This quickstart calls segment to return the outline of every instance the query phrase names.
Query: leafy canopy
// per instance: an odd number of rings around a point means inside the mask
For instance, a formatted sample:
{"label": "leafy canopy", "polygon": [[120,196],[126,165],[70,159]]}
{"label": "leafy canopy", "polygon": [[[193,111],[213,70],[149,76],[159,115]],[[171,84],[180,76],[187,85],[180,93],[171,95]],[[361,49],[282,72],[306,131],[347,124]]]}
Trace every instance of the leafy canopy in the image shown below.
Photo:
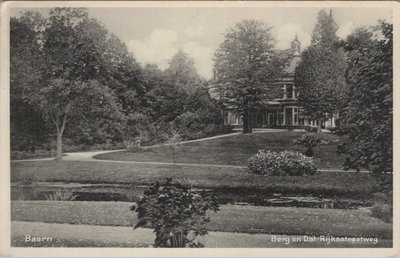
{"label": "leafy canopy", "polygon": [[299,103],[304,109],[305,115],[314,120],[323,120],[326,114],[331,115],[338,111],[343,103],[343,99],[346,87],[345,78],[345,71],[346,67],[344,51],[338,45],[338,38],[335,34],[338,28],[331,15],[326,14],[325,10],[321,10],[318,14],[318,19],[312,35],[312,45],[302,53],[302,59],[296,69],[295,76],[295,84],[299,91]]}
{"label": "leafy canopy", "polygon": [[244,127],[244,131],[251,131],[252,126],[251,124],[250,111],[256,109],[261,99],[261,92],[268,93],[267,89],[274,79],[278,77],[283,65],[283,64],[274,50],[275,41],[270,32],[271,28],[266,26],[263,22],[254,20],[243,20],[227,31],[224,40],[219,47],[214,56],[215,68],[215,79],[214,86],[218,88],[222,96],[222,102],[231,110],[243,115]]}
{"label": "leafy canopy", "polygon": [[360,28],[350,35],[348,37],[345,42],[345,47],[347,55],[347,82],[349,86],[349,92],[347,100],[347,104],[343,110],[342,123],[340,127],[340,132],[348,136],[348,140],[342,145],[340,151],[351,156],[346,161],[346,168],[358,169],[363,168],[370,169],[375,172],[391,172],[393,168],[392,166],[393,144],[393,69],[393,25],[381,21],[378,26],[367,28]]}

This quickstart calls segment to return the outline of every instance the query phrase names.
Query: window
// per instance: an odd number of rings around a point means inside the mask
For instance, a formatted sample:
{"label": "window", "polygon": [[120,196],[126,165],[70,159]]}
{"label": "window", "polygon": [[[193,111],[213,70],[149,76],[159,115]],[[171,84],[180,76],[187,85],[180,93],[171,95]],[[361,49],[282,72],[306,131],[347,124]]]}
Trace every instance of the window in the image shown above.
{"label": "window", "polygon": [[287,84],[289,85],[285,85],[284,92],[285,90],[284,97],[285,98],[296,99],[297,96],[296,95],[295,86],[292,84]]}
{"label": "window", "polygon": [[293,84],[292,89],[292,98],[295,99],[297,98],[297,94],[296,96],[297,93],[295,89],[295,87]]}
{"label": "window", "polygon": [[283,86],[283,91],[284,95],[283,98],[286,99],[287,97],[287,88],[286,84],[284,85]]}

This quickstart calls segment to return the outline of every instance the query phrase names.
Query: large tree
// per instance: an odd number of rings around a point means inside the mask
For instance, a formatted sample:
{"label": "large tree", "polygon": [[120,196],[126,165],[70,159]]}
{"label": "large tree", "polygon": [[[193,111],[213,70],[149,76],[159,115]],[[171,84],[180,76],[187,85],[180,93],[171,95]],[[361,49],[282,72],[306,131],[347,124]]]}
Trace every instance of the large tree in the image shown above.
{"label": "large tree", "polygon": [[357,30],[346,39],[345,44],[345,48],[347,55],[347,73],[346,77],[349,88],[349,92],[346,105],[342,113],[340,132],[347,135],[345,143],[341,146],[340,151],[349,155],[345,165],[346,168],[357,169],[364,168],[369,169],[375,172],[392,172],[393,138],[393,58],[393,25],[381,21],[380,25],[370,28],[361,28]]}
{"label": "large tree", "polygon": [[333,19],[331,14],[329,15],[322,9],[318,14],[317,23],[313,31],[311,45],[302,54],[302,59],[296,69],[295,76],[295,84],[299,92],[299,103],[304,109],[305,115],[313,120],[317,120],[320,128],[327,115],[330,116],[338,112],[342,105],[346,88],[345,77],[345,71],[346,67],[344,51],[338,44],[339,38],[335,35],[338,27]]}
{"label": "large tree", "polygon": [[231,111],[243,116],[243,133],[252,133],[252,114],[256,109],[260,100],[260,92],[265,90],[279,74],[280,67],[276,61],[278,59],[274,48],[275,41],[270,32],[271,28],[265,25],[263,22],[254,20],[243,20],[227,31],[223,41],[216,52],[214,57],[216,76],[214,83],[220,87],[223,94],[222,100]]}
{"label": "large tree", "polygon": [[126,114],[137,112],[143,108],[143,98],[147,91],[143,76],[143,72],[142,69],[133,56],[128,50],[126,45],[118,37],[113,34],[110,34],[105,43],[105,49],[103,53],[103,59],[102,63],[104,72],[102,76],[104,84],[107,84],[116,94],[124,112]]}
{"label": "large tree", "polygon": [[34,12],[26,12],[18,18],[12,17],[10,21],[10,101],[11,143],[11,150],[29,150],[33,151],[39,146],[47,140],[46,134],[49,129],[38,110],[32,105],[27,102],[29,95],[27,89],[33,85],[37,85],[40,81],[40,69],[41,63],[37,62],[40,58],[41,34],[46,22],[44,17]]}
{"label": "large tree", "polygon": [[[62,138],[68,123],[73,123],[73,129],[81,128],[87,130],[90,125],[97,124],[95,131],[104,132],[103,127],[105,120],[112,120],[116,122],[116,118],[120,116],[120,107],[113,91],[109,89],[104,76],[105,72],[109,70],[111,66],[104,66],[109,62],[105,62],[108,33],[106,29],[95,20],[89,18],[86,9],[78,8],[55,8],[50,10],[49,16],[43,24],[41,35],[37,41],[39,52],[32,64],[39,79],[24,89],[25,101],[36,108],[43,118],[55,127],[57,138],[57,160],[62,158]],[[30,24],[31,27],[38,27],[38,24]]]}
{"label": "large tree", "polygon": [[195,65],[194,59],[192,58],[183,51],[179,50],[169,61],[169,65],[165,72],[166,78],[172,83],[180,87],[184,90],[190,95],[197,88],[201,86],[202,81],[196,70]]}

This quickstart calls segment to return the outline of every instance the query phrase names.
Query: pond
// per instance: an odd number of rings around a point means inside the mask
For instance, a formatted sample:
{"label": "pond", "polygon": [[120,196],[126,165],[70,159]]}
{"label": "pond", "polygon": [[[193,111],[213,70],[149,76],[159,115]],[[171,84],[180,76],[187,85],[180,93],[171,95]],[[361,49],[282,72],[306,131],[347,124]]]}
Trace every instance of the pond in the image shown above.
{"label": "pond", "polygon": [[[47,200],[49,196],[58,194],[67,198],[73,197],[73,201],[107,201],[136,202],[143,194],[144,190],[149,187],[145,185],[126,185],[104,184],[53,183],[36,183],[32,185],[20,185],[14,184],[11,188],[11,200]],[[221,189],[219,190],[203,189],[209,191],[213,191],[217,198],[220,204],[250,205],[257,206],[299,207],[331,209],[354,209],[373,206],[371,202],[353,199],[333,198],[327,198],[319,196],[314,196],[286,195],[277,193],[254,191],[249,190],[243,191],[235,189]]]}

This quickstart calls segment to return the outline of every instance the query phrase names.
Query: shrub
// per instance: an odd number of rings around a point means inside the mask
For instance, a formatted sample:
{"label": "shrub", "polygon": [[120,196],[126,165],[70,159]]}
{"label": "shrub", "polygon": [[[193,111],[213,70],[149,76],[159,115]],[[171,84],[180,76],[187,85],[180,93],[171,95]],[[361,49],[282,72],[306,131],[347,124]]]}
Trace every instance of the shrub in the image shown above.
{"label": "shrub", "polygon": [[248,169],[249,173],[265,175],[278,175],[282,176],[286,175],[295,176],[299,176],[305,174],[314,174],[317,170],[312,157],[306,157],[306,156],[298,152],[285,151],[281,152],[275,152],[262,150],[258,150],[260,151],[248,160]]}
{"label": "shrub", "polygon": [[131,210],[137,212],[139,221],[134,228],[149,226],[153,228],[156,235],[154,247],[205,247],[201,242],[195,242],[196,236],[208,234],[205,226],[210,220],[206,213],[209,209],[216,212],[219,208],[215,196],[205,191],[196,192],[191,189],[191,184],[171,184],[171,179],[169,179],[164,186],[157,182],[150,188],[144,192],[144,196],[138,201],[137,206],[132,206]]}
{"label": "shrub", "polygon": [[295,143],[302,146],[306,148],[306,151],[303,153],[308,157],[313,157],[313,148],[322,143],[322,138],[316,134],[314,133],[307,133],[309,134],[304,134],[300,137],[294,140],[294,144]]}

